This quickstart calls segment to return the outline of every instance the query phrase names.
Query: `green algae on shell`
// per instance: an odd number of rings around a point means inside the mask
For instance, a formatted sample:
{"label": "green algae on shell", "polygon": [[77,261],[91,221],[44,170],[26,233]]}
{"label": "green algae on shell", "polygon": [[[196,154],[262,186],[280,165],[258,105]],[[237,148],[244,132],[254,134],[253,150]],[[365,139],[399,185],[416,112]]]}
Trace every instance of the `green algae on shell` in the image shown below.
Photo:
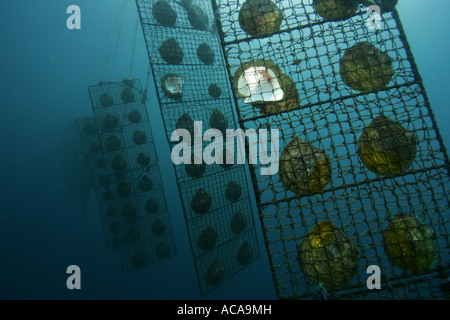
{"label": "green algae on shell", "polygon": [[314,0],[313,5],[316,13],[326,20],[337,21],[349,19],[351,17],[356,13],[359,4],[357,0]]}
{"label": "green algae on shell", "polygon": [[313,283],[317,285],[322,284],[328,291],[344,289],[357,272],[359,257],[359,251],[355,244],[340,230],[328,220],[320,221],[311,231],[310,230],[297,246],[299,264],[306,277]]}
{"label": "green algae on shell", "polygon": [[279,172],[280,178],[285,188],[295,193],[302,195],[309,195],[323,192],[324,189],[331,180],[331,165],[328,155],[322,150],[315,147],[301,138],[295,137],[287,144],[280,157],[280,165]]}
{"label": "green algae on shell", "polygon": [[359,42],[347,50],[340,62],[340,74],[343,81],[351,88],[358,91],[365,92],[384,89],[389,83],[393,76],[392,60],[388,55],[377,48],[372,44],[368,42]]}
{"label": "green algae on shell", "polygon": [[239,11],[238,20],[241,27],[245,32],[252,36],[262,37],[269,36],[279,31],[284,18],[282,11],[270,0],[246,0]]}
{"label": "green algae on shell", "polygon": [[436,237],[433,231],[427,226],[421,222],[415,217],[405,213],[399,212],[393,219],[386,228],[383,233],[383,244],[385,251],[392,263],[405,270],[411,271],[418,274],[429,271],[437,253],[437,246],[435,241]]}
{"label": "green algae on shell", "polygon": [[381,114],[371,122],[363,131],[359,139],[358,146],[358,153],[366,167],[373,172],[380,175],[388,176],[405,172],[412,164],[416,156],[417,148],[417,143],[415,135],[410,131],[402,126],[397,122]]}
{"label": "green algae on shell", "polygon": [[242,187],[234,181],[232,180],[230,180],[226,188],[225,195],[226,199],[232,202],[234,202],[238,201],[241,196],[242,192]]}

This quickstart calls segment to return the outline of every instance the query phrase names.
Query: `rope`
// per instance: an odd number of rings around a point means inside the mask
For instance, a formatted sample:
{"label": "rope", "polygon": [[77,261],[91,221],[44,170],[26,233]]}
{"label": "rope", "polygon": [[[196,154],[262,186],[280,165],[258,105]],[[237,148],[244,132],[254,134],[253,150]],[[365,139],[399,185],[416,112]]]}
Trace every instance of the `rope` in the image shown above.
{"label": "rope", "polygon": [[139,19],[137,19],[135,25],[134,40],[132,52],[130,65],[129,78],[131,78],[133,64],[134,62],[134,58],[137,35]]}

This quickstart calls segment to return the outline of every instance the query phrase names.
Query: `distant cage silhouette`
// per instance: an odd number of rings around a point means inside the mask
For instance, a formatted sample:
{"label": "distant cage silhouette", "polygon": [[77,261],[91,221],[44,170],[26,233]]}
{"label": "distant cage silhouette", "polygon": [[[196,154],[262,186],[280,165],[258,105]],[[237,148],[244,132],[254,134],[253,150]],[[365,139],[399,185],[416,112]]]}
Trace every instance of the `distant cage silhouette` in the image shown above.
{"label": "distant cage silhouette", "polygon": [[[88,86],[94,117],[79,123],[84,144],[94,141],[98,142],[99,148],[95,154],[97,158],[89,157],[94,178],[94,183],[102,221],[108,248],[119,251],[123,271],[127,272],[175,255],[176,251],[170,220],[168,212],[151,129],[139,79],[126,79],[120,82],[102,82],[97,85]],[[95,132],[90,135],[86,135],[85,125],[90,129],[94,128]]]}

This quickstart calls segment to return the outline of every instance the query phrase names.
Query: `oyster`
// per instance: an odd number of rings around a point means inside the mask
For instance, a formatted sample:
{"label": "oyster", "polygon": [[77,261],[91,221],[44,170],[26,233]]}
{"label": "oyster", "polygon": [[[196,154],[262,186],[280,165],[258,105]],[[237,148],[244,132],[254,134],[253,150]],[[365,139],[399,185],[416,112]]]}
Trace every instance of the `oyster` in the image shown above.
{"label": "oyster", "polygon": [[123,89],[120,96],[122,101],[125,103],[135,102],[135,95],[133,91],[130,87],[125,87],[127,88]]}
{"label": "oyster", "polygon": [[343,81],[351,88],[362,92],[366,92],[376,90],[380,90],[386,87],[393,77],[392,60],[388,55],[377,48],[369,42],[359,42],[347,50],[340,62],[340,74]]}
{"label": "oyster", "polygon": [[209,285],[213,286],[217,286],[225,275],[225,266],[221,260],[217,258],[209,265],[205,275],[205,280]]}
{"label": "oyster", "polygon": [[241,27],[245,32],[252,36],[256,36],[260,37],[265,36],[269,36],[279,31],[284,17],[280,9],[270,0],[247,0],[243,5],[239,12],[238,20]]}
{"label": "oyster", "polygon": [[113,151],[115,151],[119,149],[121,144],[121,140],[119,139],[114,135],[111,135],[105,140],[104,145],[105,143],[105,148],[112,152]]}
{"label": "oyster", "polygon": [[354,277],[357,271],[359,256],[359,251],[355,244],[340,230],[329,221],[325,220],[317,224],[303,239],[297,246],[298,254],[298,261],[305,276],[312,282],[317,285],[321,284],[328,290],[337,290],[345,288],[350,280]]}
{"label": "oyster", "polygon": [[194,212],[201,215],[208,213],[211,207],[212,203],[212,199],[210,195],[202,188],[200,188],[194,196],[191,202],[191,207]]}
{"label": "oyster", "polygon": [[146,192],[149,191],[153,188],[153,181],[149,178],[146,176],[144,176],[140,178],[138,182],[138,187],[142,192]]}
{"label": "oyster", "polygon": [[231,229],[234,234],[240,234],[246,229],[247,225],[247,218],[239,211],[233,215],[233,216],[231,220]]}
{"label": "oyster", "polygon": [[143,153],[139,153],[136,159],[137,163],[144,167],[145,167],[149,164],[150,160],[150,157],[147,155]]}
{"label": "oyster", "polygon": [[217,240],[218,234],[216,230],[210,226],[207,226],[200,234],[198,240],[198,245],[200,249],[207,251],[214,249]]}
{"label": "oyster", "polygon": [[188,20],[194,29],[205,31],[213,31],[209,24],[209,20],[207,15],[201,7],[195,4],[193,4],[192,0],[182,0],[176,2],[183,7],[187,11]]}
{"label": "oyster", "polygon": [[329,158],[325,152],[313,146],[300,138],[296,137],[290,141],[283,151],[280,157],[280,167],[279,172],[280,178],[285,188],[295,193],[303,195],[308,195],[322,192],[331,179],[331,166]]}
{"label": "oyster", "polygon": [[246,62],[239,67],[234,74],[232,85],[234,92],[238,95],[243,98],[244,103],[247,103],[259,108],[262,114],[275,114],[280,112],[294,109],[298,107],[300,98],[295,84],[289,76],[283,74],[281,70],[276,64],[269,60],[259,60],[255,61],[250,61]]}
{"label": "oyster", "polygon": [[208,89],[208,92],[211,97],[215,99],[217,99],[221,96],[222,92],[221,88],[216,84],[211,84]]}
{"label": "oyster", "polygon": [[100,96],[99,100],[100,104],[104,107],[112,106],[113,104],[113,98],[109,95],[110,94],[104,93]]}
{"label": "oyster", "polygon": [[430,270],[430,268],[435,258],[437,251],[434,232],[427,226],[419,221],[416,217],[403,213],[399,212],[389,224],[383,232],[383,245],[388,256],[393,263],[403,269],[411,271],[419,274]]}
{"label": "oyster", "polygon": [[115,116],[111,114],[107,114],[103,119],[103,129],[107,130],[111,130],[117,127],[119,123],[119,119]]}
{"label": "oyster", "polygon": [[116,172],[121,172],[126,170],[127,164],[125,160],[120,155],[116,155],[113,159],[111,163],[111,168]]}
{"label": "oyster", "polygon": [[183,52],[176,39],[172,37],[168,39],[163,42],[158,50],[163,60],[172,65],[178,65],[182,63],[183,57],[184,56]]}
{"label": "oyster", "polygon": [[151,197],[150,197],[145,206],[146,211],[150,214],[152,214],[157,213],[159,209],[159,205],[158,201]]}
{"label": "oyster", "polygon": [[200,61],[207,65],[211,65],[214,63],[215,59],[215,53],[207,43],[203,43],[199,45],[197,49],[197,56]]}
{"label": "oyster", "polygon": [[158,219],[154,221],[151,226],[152,233],[159,236],[163,234],[165,231],[166,227],[165,223]]}
{"label": "oyster", "polygon": [[170,98],[174,100],[179,102],[182,100],[183,92],[184,78],[176,74],[169,73],[169,74],[164,75],[161,80],[162,86],[162,88],[165,94]]}
{"label": "oyster", "polygon": [[358,153],[368,169],[380,175],[388,176],[402,173],[410,167],[416,155],[416,148],[417,142],[414,134],[410,131],[391,119],[381,114],[371,122],[363,131],[359,139],[358,148]]}
{"label": "oyster", "polygon": [[242,189],[240,185],[235,182],[231,180],[230,180],[226,188],[225,195],[226,199],[232,202],[234,202],[238,201],[241,196],[242,192]]}
{"label": "oyster", "polygon": [[203,162],[199,164],[195,164],[194,161],[194,160],[193,158],[191,164],[185,164],[185,170],[188,176],[194,179],[200,178],[204,173],[206,169],[206,165],[205,162],[201,161]]}
{"label": "oyster", "polygon": [[222,132],[223,135],[225,135],[227,127],[228,127],[228,120],[224,115],[224,114],[217,109],[214,109],[209,119],[210,127],[218,130]]}
{"label": "oyster", "polygon": [[175,25],[177,16],[176,12],[172,8],[169,3],[163,0],[158,0],[152,7],[152,14],[156,21],[162,25],[166,27],[172,27]]}
{"label": "oyster", "polygon": [[147,137],[145,132],[138,130],[136,130],[133,134],[132,138],[133,142],[137,145],[141,145],[146,143],[147,141]]}
{"label": "oyster", "polygon": [[134,109],[128,115],[128,120],[133,123],[138,123],[142,120],[142,116],[140,112]]}
{"label": "oyster", "polygon": [[358,7],[358,0],[314,0],[313,5],[316,12],[323,18],[327,20],[338,21],[347,19],[351,17],[355,14]]}

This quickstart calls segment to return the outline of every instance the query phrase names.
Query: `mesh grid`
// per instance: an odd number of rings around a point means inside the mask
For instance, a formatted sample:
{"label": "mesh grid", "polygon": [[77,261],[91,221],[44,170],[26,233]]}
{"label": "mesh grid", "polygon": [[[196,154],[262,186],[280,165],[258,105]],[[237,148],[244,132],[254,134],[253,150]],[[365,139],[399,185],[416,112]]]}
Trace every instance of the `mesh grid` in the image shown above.
{"label": "mesh grid", "polygon": [[[253,37],[244,32],[239,23],[239,13],[245,1],[215,0],[221,37],[230,79],[244,63],[261,59],[270,60],[292,79],[301,99],[295,108],[272,115],[263,114],[256,105],[246,104],[234,91],[240,125],[244,129],[265,129],[276,128],[280,130],[280,151],[295,137],[300,137],[326,153],[331,161],[331,180],[322,193],[310,196],[296,194],[285,189],[279,175],[267,176],[258,175],[258,165],[250,166],[254,188],[278,297],[284,299],[316,297],[317,287],[307,279],[298,262],[297,245],[318,222],[327,219],[343,231],[360,250],[357,273],[344,290],[333,292],[334,298],[377,299],[441,299],[446,297],[436,284],[435,279],[447,277],[449,257],[449,178],[448,174],[449,162],[419,74],[396,11],[383,13],[381,30],[369,30],[366,25],[367,16],[362,5],[352,18],[337,22],[326,21],[315,13],[312,0],[302,2],[286,0],[272,2],[283,12],[284,18],[279,31],[268,37]],[[357,152],[358,141],[364,128],[380,114],[386,115],[414,133],[418,142],[417,155],[412,165],[405,172],[389,177],[378,176],[365,167]],[[388,259],[382,245],[383,230],[399,211],[413,215],[435,232],[438,249],[432,271],[419,277],[394,266]],[[339,66],[344,53],[355,44],[364,41],[370,42],[392,59],[393,76],[387,87],[364,93],[353,90],[342,81]],[[381,266],[383,290],[368,290],[366,286],[367,275],[366,268],[373,264]]]}
{"label": "mesh grid", "polygon": [[175,255],[176,251],[163,189],[156,151],[139,80],[125,80],[121,82],[111,83],[101,83],[95,86],[90,86],[89,90],[94,116],[94,124],[97,129],[97,143],[99,143],[104,168],[102,173],[97,177],[98,183],[96,193],[108,247],[119,250],[123,271],[127,272]]}
{"label": "mesh grid", "polygon": [[[180,117],[186,114],[194,121],[201,121],[203,132],[211,127],[210,120],[214,110],[218,110],[226,120],[228,129],[237,129],[235,109],[232,103],[229,82],[219,37],[215,29],[214,17],[211,1],[181,2],[176,1],[138,0],[136,2],[146,43],[168,141],[174,147],[176,143],[171,141],[171,136]],[[187,227],[201,294],[207,293],[259,258],[259,252],[246,178],[247,174],[246,167],[241,165],[222,166],[217,164],[205,165],[204,171],[201,177],[193,178],[187,174],[185,164],[174,166],[184,210]],[[201,215],[192,211],[191,206],[192,199],[201,187],[211,196],[211,206],[206,214]],[[183,83],[181,99],[175,99],[163,89],[163,79],[168,74],[176,74]],[[193,28],[196,23],[189,20],[188,10],[179,4],[195,5],[197,15],[200,9],[208,18],[208,28]],[[235,203],[226,199],[225,194],[227,185],[230,179],[241,186],[241,194]],[[237,211],[242,213],[246,222],[245,228],[238,235],[231,230],[231,221]],[[205,245],[209,250],[201,249],[198,244],[199,238],[204,230],[209,227],[210,234]],[[170,10],[176,13],[176,19],[170,23],[164,19],[170,16]],[[206,44],[211,55],[198,54]],[[153,9],[162,4],[166,9],[159,14]],[[239,249],[243,246],[240,252],[241,265],[236,259]],[[171,43],[171,50],[166,50],[167,43]],[[217,90],[211,94],[211,85]]]}

